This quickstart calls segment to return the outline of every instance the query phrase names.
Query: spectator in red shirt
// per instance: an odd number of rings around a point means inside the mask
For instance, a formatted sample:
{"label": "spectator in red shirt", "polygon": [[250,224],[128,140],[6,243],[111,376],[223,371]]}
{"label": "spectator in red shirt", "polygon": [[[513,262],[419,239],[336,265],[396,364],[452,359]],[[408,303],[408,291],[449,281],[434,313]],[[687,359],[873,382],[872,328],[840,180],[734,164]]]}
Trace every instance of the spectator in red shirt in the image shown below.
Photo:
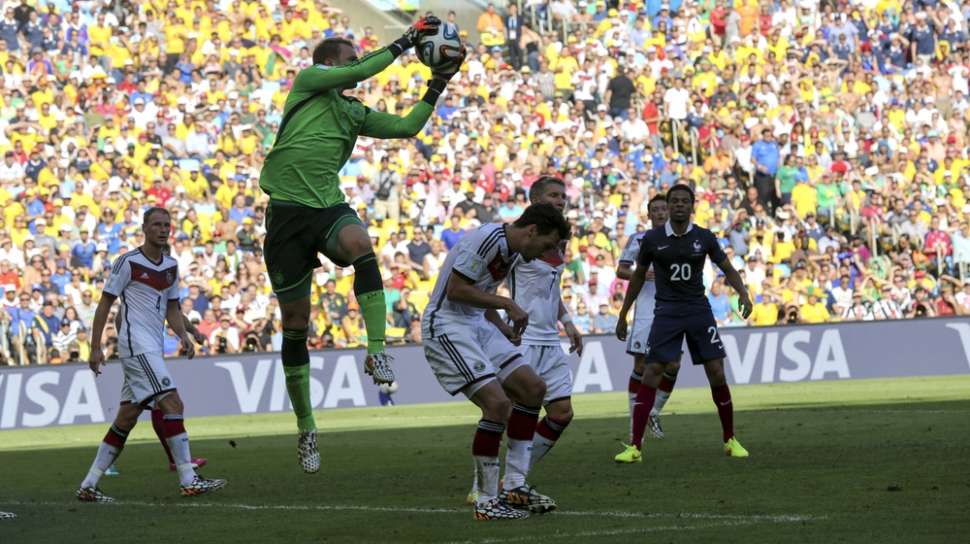
{"label": "spectator in red shirt", "polygon": [[[940,224],[939,218],[935,216],[931,219],[930,228],[925,237],[924,242],[924,252],[927,258],[935,268],[944,265],[947,273],[951,273],[952,263],[952,241],[950,235],[939,228]],[[938,256],[942,254],[943,263],[938,262]]]}

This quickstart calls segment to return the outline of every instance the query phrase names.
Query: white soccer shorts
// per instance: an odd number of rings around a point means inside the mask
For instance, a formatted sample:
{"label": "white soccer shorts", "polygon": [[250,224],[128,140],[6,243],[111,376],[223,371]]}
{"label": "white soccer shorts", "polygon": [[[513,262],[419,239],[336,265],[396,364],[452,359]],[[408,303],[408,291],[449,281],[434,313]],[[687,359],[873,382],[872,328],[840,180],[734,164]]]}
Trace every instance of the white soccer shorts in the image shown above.
{"label": "white soccer shorts", "polygon": [[515,370],[526,363],[519,348],[512,344],[492,323],[485,323],[476,327],[462,327],[438,328],[433,338],[426,338],[423,343],[426,358],[441,386],[452,396],[461,392],[469,398],[492,379],[503,381]]}
{"label": "white soccer shorts", "polygon": [[546,384],[546,392],[543,404],[547,405],[554,401],[571,397],[572,391],[573,378],[568,360],[569,356],[562,346],[558,345],[533,345],[523,346],[524,357],[526,361]]}
{"label": "white soccer shorts", "polygon": [[648,342],[650,331],[653,321],[652,315],[648,318],[634,318],[628,330],[626,350],[628,354],[635,355],[646,355],[649,350]]}
{"label": "white soccer shorts", "polygon": [[167,369],[161,353],[144,353],[128,358],[122,358],[121,363],[123,368],[124,378],[121,395],[121,401],[141,405],[145,407],[152,406],[164,394],[175,390],[176,386]]}

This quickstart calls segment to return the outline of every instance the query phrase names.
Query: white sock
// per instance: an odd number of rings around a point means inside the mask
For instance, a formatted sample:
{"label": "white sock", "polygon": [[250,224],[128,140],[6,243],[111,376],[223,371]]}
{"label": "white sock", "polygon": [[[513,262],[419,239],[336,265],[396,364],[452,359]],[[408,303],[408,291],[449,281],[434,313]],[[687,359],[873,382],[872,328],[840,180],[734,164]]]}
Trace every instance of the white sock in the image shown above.
{"label": "white sock", "polygon": [[662,411],[667,401],[670,397],[670,393],[658,389],[656,393],[655,402],[653,407],[651,410],[650,415],[653,416],[659,415]]}
{"label": "white sock", "polygon": [[[565,426],[547,416],[540,423],[533,438],[532,451],[530,461],[530,470],[551,450],[556,443],[559,435],[563,432]],[[542,434],[547,431],[542,430],[545,426],[556,435],[556,438],[550,438]]]}
{"label": "white sock", "polygon": [[84,489],[97,487],[100,478],[103,474],[114,462],[116,458],[120,455],[121,449],[101,441],[96,456],[86,476],[82,482],[80,487]]}
{"label": "white sock", "polygon": [[498,457],[474,456],[476,471],[476,480],[479,494],[477,502],[480,504],[487,502],[498,496],[498,485],[500,466]]}
{"label": "white sock", "polygon": [[194,480],[196,473],[191,461],[191,456],[189,446],[189,441],[187,433],[183,433],[166,438],[176,465],[181,485],[188,485]]}
{"label": "white sock", "polygon": [[628,393],[629,417],[629,441],[632,442],[633,432],[633,414],[636,402],[637,393]]}
{"label": "white sock", "polygon": [[533,440],[518,440],[509,438],[506,459],[506,466],[503,481],[503,488],[506,490],[514,489],[525,484],[527,475],[530,467],[530,463]]}

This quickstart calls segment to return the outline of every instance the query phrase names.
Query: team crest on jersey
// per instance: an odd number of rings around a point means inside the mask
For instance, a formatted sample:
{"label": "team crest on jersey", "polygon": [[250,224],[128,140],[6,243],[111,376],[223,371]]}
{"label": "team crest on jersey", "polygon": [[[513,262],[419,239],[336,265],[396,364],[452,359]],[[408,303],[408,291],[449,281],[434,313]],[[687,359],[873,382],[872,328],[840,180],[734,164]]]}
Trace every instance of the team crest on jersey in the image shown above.
{"label": "team crest on jersey", "polygon": [[506,262],[499,253],[488,265],[488,269],[492,279],[498,281],[502,280],[507,276],[510,269],[511,262]]}
{"label": "team crest on jersey", "polygon": [[176,277],[174,269],[173,269],[166,272],[166,280],[172,285],[175,281]]}
{"label": "team crest on jersey", "polygon": [[699,240],[694,240],[692,246],[695,253],[699,253],[702,252],[702,245]]}

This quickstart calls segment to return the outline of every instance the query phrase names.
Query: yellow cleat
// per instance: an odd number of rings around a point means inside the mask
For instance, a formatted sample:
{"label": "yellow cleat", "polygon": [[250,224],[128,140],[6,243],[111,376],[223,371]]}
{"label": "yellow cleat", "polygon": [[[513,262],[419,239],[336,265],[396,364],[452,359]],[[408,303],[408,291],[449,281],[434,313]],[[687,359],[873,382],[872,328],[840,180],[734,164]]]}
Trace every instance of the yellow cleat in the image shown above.
{"label": "yellow cleat", "polygon": [[639,448],[633,445],[625,445],[624,443],[625,450],[614,457],[614,461],[618,463],[638,463],[642,462],[642,454]]}
{"label": "yellow cleat", "polygon": [[724,451],[726,456],[740,458],[747,458],[749,455],[748,451],[740,444],[736,438],[732,437],[724,445]]}

